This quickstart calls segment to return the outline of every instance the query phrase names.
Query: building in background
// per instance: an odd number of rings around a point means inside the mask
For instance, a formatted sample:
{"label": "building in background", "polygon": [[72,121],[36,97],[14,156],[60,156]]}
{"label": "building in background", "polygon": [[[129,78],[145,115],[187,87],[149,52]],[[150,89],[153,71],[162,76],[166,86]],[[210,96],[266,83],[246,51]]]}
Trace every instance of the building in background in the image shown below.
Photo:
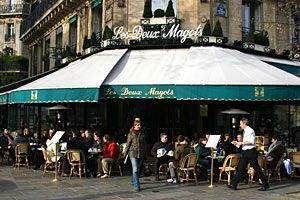
{"label": "building in background", "polygon": [[1,0],[0,3],[0,50],[2,51],[5,47],[12,48],[13,50],[13,54],[16,55],[20,55],[25,56],[28,54],[27,47],[25,47],[22,43],[20,39],[20,28],[22,20],[28,16],[30,12],[30,4],[29,4],[22,0]]}

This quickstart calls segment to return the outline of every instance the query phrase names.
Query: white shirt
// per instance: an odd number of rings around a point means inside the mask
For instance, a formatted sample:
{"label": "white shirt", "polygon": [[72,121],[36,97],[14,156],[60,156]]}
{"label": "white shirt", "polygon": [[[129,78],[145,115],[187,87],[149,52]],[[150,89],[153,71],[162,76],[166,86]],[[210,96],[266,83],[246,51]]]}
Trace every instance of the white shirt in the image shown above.
{"label": "white shirt", "polygon": [[251,149],[256,148],[256,144],[255,133],[253,129],[248,126],[244,129],[243,140],[243,142],[247,142],[245,141],[252,143],[251,145],[247,144],[249,145],[243,144],[242,148],[243,150],[247,150]]}

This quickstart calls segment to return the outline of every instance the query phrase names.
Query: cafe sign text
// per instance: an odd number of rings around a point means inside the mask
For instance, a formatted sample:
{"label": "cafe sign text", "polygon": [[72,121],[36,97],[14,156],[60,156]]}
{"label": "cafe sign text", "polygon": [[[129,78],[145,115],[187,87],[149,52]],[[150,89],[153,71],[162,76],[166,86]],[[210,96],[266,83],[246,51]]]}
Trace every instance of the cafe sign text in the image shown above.
{"label": "cafe sign text", "polygon": [[202,29],[201,25],[198,26],[196,30],[183,30],[179,29],[179,24],[174,24],[166,33],[165,28],[165,27],[160,31],[144,31],[142,27],[143,26],[135,26],[132,30],[131,34],[131,38],[129,38],[129,32],[124,31],[124,27],[123,26],[119,26],[115,28],[114,29],[114,35],[111,39],[156,39],[161,37],[164,38],[181,38],[181,43],[184,43],[187,38],[197,37],[202,36]]}

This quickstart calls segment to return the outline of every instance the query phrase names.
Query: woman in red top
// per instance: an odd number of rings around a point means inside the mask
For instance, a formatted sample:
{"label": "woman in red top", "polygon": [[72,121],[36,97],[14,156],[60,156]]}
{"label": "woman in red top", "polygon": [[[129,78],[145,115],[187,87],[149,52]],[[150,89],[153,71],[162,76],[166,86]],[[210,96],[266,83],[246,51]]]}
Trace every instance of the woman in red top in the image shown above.
{"label": "woman in red top", "polygon": [[110,176],[108,174],[109,170],[109,164],[113,163],[114,161],[118,160],[120,153],[120,149],[118,145],[113,141],[111,139],[109,135],[107,134],[105,134],[103,138],[104,144],[103,154],[102,165],[103,170],[104,174],[101,178],[106,178]]}

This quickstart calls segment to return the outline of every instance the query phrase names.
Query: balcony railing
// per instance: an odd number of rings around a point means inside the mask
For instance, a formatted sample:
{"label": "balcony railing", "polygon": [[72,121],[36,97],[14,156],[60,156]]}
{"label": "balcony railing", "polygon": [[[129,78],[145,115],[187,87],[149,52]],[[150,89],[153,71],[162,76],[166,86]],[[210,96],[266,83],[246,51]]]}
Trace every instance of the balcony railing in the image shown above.
{"label": "balcony railing", "polygon": [[27,4],[23,3],[25,4],[14,4],[0,5],[0,14],[15,14],[20,13],[28,15],[30,11],[30,5],[26,3]]}
{"label": "balcony railing", "polygon": [[26,19],[22,21],[21,26],[21,35],[22,35],[28,31],[29,29],[33,27],[33,26],[36,22],[38,20],[47,12],[51,6],[59,0],[43,0],[33,11]]}
{"label": "balcony railing", "polygon": [[5,34],[5,42],[15,42],[15,34]]}

